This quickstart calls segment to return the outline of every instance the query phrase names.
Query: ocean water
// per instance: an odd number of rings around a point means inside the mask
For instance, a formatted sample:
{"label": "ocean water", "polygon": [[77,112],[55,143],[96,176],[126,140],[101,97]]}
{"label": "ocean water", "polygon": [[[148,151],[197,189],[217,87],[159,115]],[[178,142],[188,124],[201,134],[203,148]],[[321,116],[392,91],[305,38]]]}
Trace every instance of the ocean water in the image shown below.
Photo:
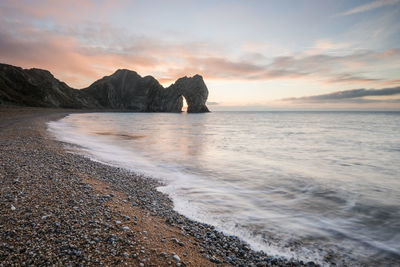
{"label": "ocean water", "polygon": [[211,224],[228,234],[236,235],[250,244],[252,248],[273,255],[312,261],[325,265],[335,262],[340,265],[369,263],[378,259],[385,263],[400,263],[400,112],[285,112],[216,112],[204,114],[132,113],[98,113],[72,114],[58,121],[49,123],[49,130],[59,140],[80,146],[79,152],[96,160],[128,169],[161,180],[166,184],[158,189],[169,195],[173,201],[175,210],[192,219]]}

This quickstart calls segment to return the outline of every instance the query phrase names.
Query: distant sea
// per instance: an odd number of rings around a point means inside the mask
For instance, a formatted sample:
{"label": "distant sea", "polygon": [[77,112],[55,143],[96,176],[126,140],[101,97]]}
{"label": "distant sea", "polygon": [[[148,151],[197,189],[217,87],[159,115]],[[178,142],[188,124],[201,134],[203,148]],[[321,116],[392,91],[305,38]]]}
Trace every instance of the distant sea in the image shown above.
{"label": "distant sea", "polygon": [[140,113],[98,113],[72,114],[58,121],[49,123],[49,129],[57,139],[79,146],[78,152],[98,161],[121,167],[161,180],[165,185],[158,189],[169,195],[173,201],[175,210],[192,219],[211,224],[225,233],[235,235],[246,241],[256,250],[262,250],[269,254],[304,260],[310,260],[323,264],[335,261],[338,265],[364,263],[379,259],[400,263],[400,112],[272,112],[217,112],[202,114]]}

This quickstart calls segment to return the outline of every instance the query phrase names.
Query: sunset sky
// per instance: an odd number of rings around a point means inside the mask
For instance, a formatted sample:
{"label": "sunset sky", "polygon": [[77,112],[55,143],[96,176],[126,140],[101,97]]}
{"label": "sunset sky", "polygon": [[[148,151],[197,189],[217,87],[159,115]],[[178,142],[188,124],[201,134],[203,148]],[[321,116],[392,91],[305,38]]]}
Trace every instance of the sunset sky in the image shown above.
{"label": "sunset sky", "polygon": [[199,74],[203,76],[210,92],[209,103],[212,110],[225,109],[323,108],[400,109],[400,0],[358,1],[340,0],[324,1],[318,0],[278,1],[244,0],[238,1],[230,0],[176,1],[172,0],[148,1],[93,1],[28,1],[0,0],[0,62],[20,66],[24,68],[38,67],[51,71],[55,77],[75,88],[84,88],[103,76],[112,74],[117,69],[125,68],[137,71],[141,76],[152,75],[166,87],[179,77]]}

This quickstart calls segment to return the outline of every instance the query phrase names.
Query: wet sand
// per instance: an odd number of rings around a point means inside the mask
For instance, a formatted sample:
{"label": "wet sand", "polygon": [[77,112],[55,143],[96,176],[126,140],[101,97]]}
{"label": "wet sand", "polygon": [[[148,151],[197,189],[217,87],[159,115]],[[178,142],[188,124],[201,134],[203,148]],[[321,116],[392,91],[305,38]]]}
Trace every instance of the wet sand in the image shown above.
{"label": "wet sand", "polygon": [[295,262],[280,258],[273,258],[261,252],[252,251],[248,246],[235,237],[223,235],[211,226],[189,220],[173,211],[171,201],[156,189],[160,182],[121,169],[105,165],[66,151],[65,144],[54,140],[46,130],[46,122],[59,119],[70,113],[83,111],[49,109],[0,107],[0,266],[17,265],[80,265],[187,266],[212,266],[216,265],[255,266],[295,266],[304,265],[315,266],[311,263]]}

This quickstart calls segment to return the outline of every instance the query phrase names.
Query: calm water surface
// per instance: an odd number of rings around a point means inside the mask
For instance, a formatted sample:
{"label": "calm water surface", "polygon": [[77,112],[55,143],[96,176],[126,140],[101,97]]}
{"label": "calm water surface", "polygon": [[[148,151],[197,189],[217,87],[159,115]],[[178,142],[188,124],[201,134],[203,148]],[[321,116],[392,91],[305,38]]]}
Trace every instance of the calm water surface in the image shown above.
{"label": "calm water surface", "polygon": [[363,263],[379,258],[400,264],[400,112],[215,112],[207,114],[123,113],[106,113],[72,114],[59,121],[49,123],[49,129],[58,139],[81,146],[81,153],[100,161],[133,170],[164,181],[166,185],[158,189],[170,195],[177,211],[193,219],[211,224],[228,234],[233,234],[250,243],[253,248],[272,254],[306,260],[312,260],[324,264],[332,260],[340,265]]}

